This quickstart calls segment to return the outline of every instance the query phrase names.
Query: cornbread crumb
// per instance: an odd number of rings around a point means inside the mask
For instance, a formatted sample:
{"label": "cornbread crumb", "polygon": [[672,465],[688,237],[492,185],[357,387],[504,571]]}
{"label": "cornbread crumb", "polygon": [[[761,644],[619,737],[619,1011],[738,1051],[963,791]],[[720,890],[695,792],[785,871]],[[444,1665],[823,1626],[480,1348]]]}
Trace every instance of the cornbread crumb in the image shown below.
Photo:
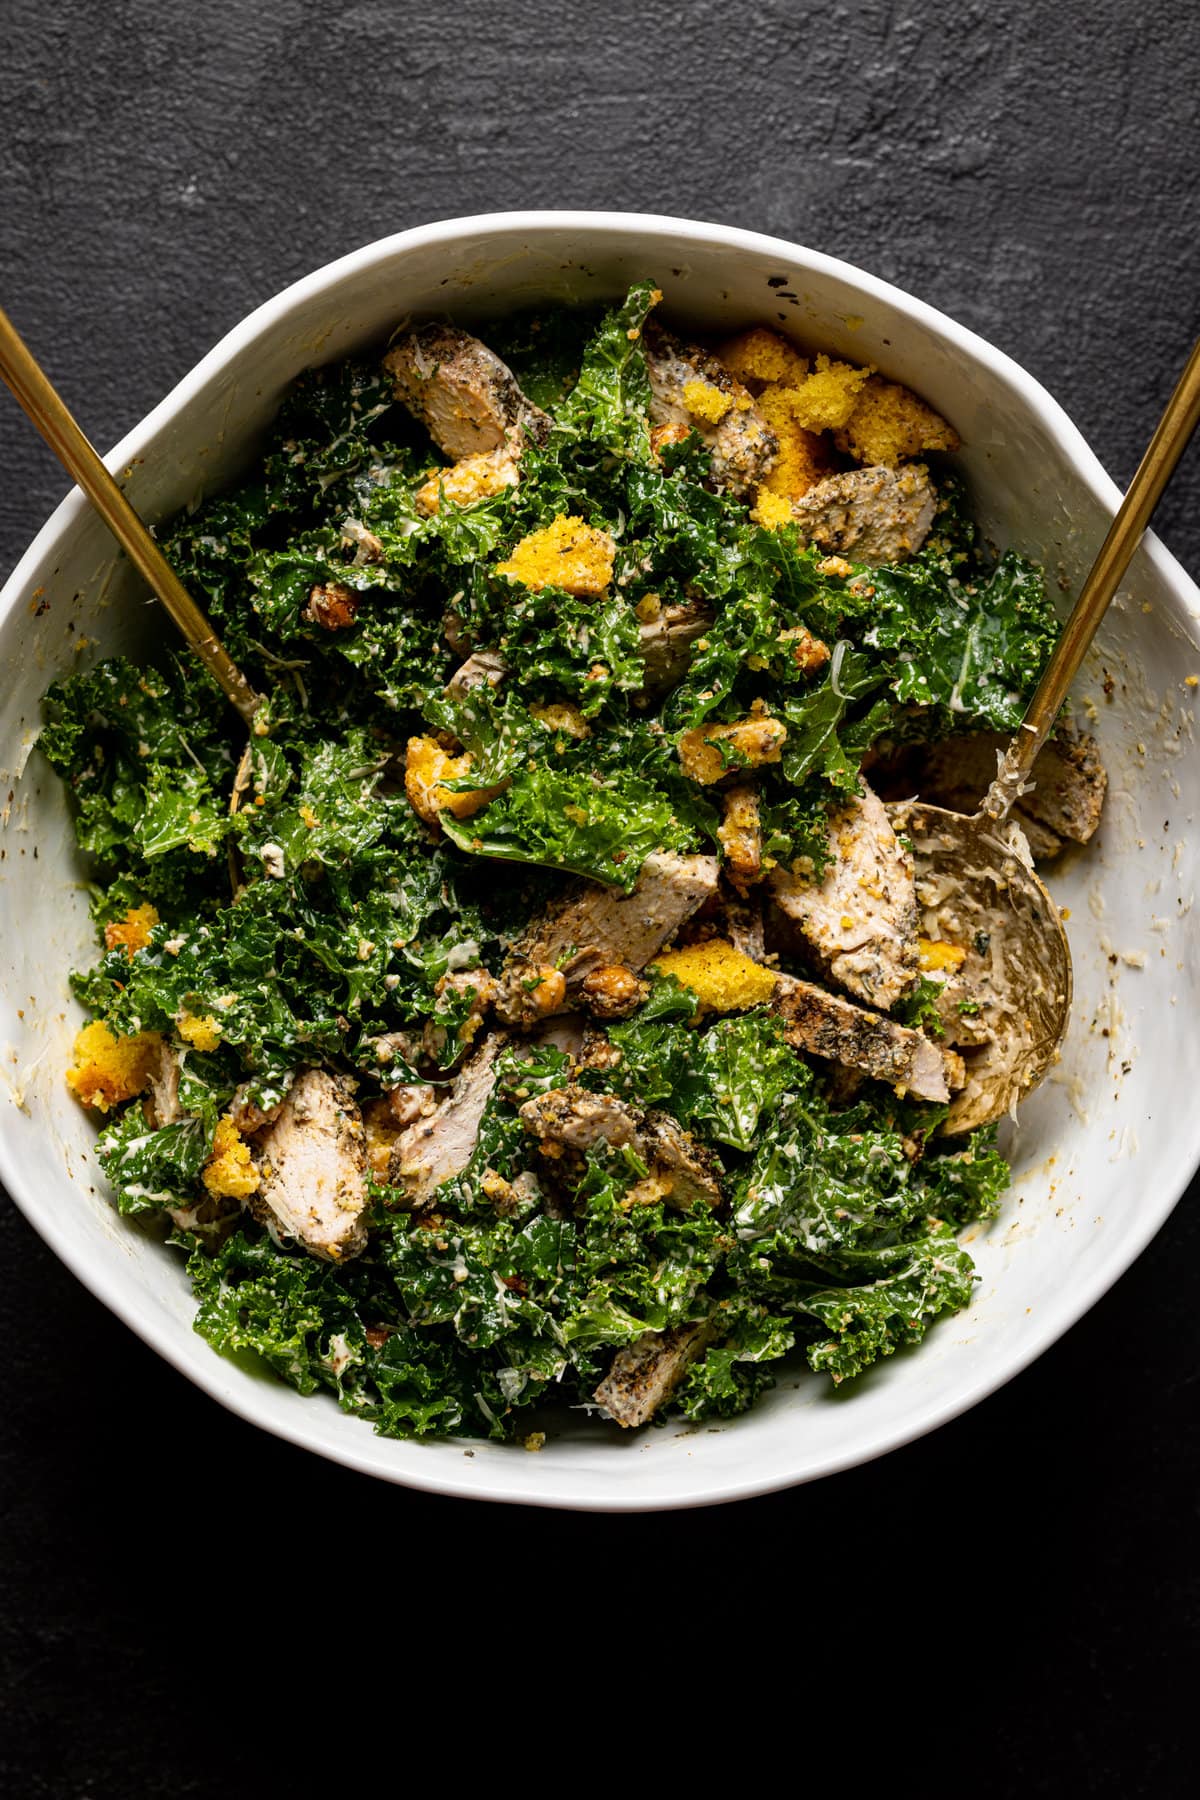
{"label": "cornbread crumb", "polygon": [[918,938],[919,966],[922,972],[956,971],[961,965],[966,953],[964,948],[945,942]]}
{"label": "cornbread crumb", "polygon": [[754,327],[727,341],[717,352],[719,359],[730,372],[747,384],[780,382],[792,386],[797,385],[808,373],[808,362],[791,343],[779,334],[762,327]]}
{"label": "cornbread crumb", "polygon": [[241,1200],[256,1192],[261,1184],[261,1176],[254,1164],[250,1149],[241,1137],[232,1118],[227,1114],[219,1119],[215,1131],[211,1153],[201,1173],[202,1182],[211,1195]]}
{"label": "cornbread crumb", "polygon": [[767,529],[775,530],[794,522],[791,501],[785,494],[773,491],[764,483],[758,488],[751,514],[753,521]]}
{"label": "cornbread crumb", "polygon": [[176,1020],[176,1029],[185,1042],[201,1052],[214,1051],[221,1042],[222,1030],[219,1022],[212,1014],[199,1016],[183,1011]]}
{"label": "cornbread crumb", "polygon": [[765,1003],[774,991],[777,977],[774,972],[739,951],[727,940],[712,939],[660,955],[654,965],[660,974],[674,976],[683,986],[696,995],[702,1009],[721,1013],[744,1010]]}
{"label": "cornbread crumb", "polygon": [[146,904],[128,910],[121,919],[106,925],[104,935],[106,950],[112,950],[119,945],[124,947],[130,961],[137,951],[145,947],[149,940],[150,932],[160,921],[160,916],[152,904]]}
{"label": "cornbread crumb", "polygon": [[449,811],[457,820],[472,816],[503,791],[504,784],[472,790],[451,791],[442,783],[465,778],[473,760],[469,752],[454,757],[443,749],[432,736],[409,738],[406,751],[405,792],[414,810],[426,823],[437,824],[441,811]]}
{"label": "cornbread crumb", "polygon": [[856,407],[860,391],[871,375],[870,368],[834,361],[824,354],[817,356],[815,370],[796,388],[781,391],[789,394],[792,411],[797,424],[812,432],[837,429],[846,425]]}
{"label": "cornbread crumb", "polygon": [[732,395],[700,379],[684,382],[682,392],[684,404],[690,415],[708,424],[716,425],[724,418],[733,403]]}
{"label": "cornbread crumb", "polygon": [[698,727],[685,733],[678,743],[679,760],[684,773],[692,780],[702,785],[711,785],[733,770],[780,762],[782,747],[788,734],[784,723],[763,713],[756,713],[746,719],[730,723]]}
{"label": "cornbread crumb", "polygon": [[892,466],[932,450],[956,451],[961,441],[951,426],[907,388],[873,374],[863,387],[847,420],[834,436],[837,447],[866,465]]}
{"label": "cornbread crumb", "polygon": [[519,481],[519,468],[509,448],[501,448],[464,457],[449,467],[436,469],[415,492],[414,499],[418,509],[428,515],[437,515],[443,498],[461,508],[468,507],[483,499],[493,497]]}
{"label": "cornbread crumb", "polygon": [[496,573],[510,576],[530,588],[554,586],[577,596],[596,596],[604,592],[612,577],[615,543],[607,532],[590,526],[579,516],[560,515],[548,526],[532,533],[518,543],[507,561],[497,565]]}
{"label": "cornbread crumb", "polygon": [[831,471],[833,460],[827,441],[799,420],[795,410],[796,390],[773,385],[764,390],[756,404],[779,441],[778,453],[760,488],[788,498],[799,498]]}
{"label": "cornbread crumb", "polygon": [[162,1047],[162,1039],[159,1033],[146,1032],[124,1037],[116,1037],[101,1020],[88,1023],[76,1036],[73,1047],[74,1065],[66,1073],[67,1085],[83,1105],[102,1112],[141,1093],[148,1085]]}
{"label": "cornbread crumb", "polygon": [[588,738],[591,734],[591,728],[578,707],[568,702],[535,703],[529,707],[529,714],[536,721],[552,732],[581,740]]}

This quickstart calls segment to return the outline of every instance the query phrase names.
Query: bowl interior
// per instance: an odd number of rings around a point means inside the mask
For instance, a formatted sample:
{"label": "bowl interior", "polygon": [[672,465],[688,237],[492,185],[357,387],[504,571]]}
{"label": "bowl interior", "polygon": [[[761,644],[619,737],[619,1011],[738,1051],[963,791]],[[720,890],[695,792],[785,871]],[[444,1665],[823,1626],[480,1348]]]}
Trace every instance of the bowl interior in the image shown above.
{"label": "bowl interior", "polygon": [[[504,1445],[382,1442],[324,1398],[307,1399],[215,1356],[191,1330],[192,1303],[178,1256],[110,1209],[92,1157],[94,1131],[61,1080],[79,1017],[65,974],[91,953],[85,889],[63,792],[35,749],[40,696],[53,677],[116,652],[145,656],[174,635],[84,503],[74,495],[39,536],[0,600],[0,919],[5,947],[0,1035],[5,1101],[2,1173],[39,1231],[97,1293],[178,1367],[240,1413],[323,1454],[388,1478],[457,1493],[581,1506],[679,1505],[759,1491],[852,1464],[909,1438],[975,1401],[1043,1349],[1126,1267],[1164,1218],[1200,1154],[1200,1118],[1192,1100],[1200,1073],[1200,966],[1185,954],[1200,851],[1188,827],[1200,798],[1200,767],[1192,732],[1199,664],[1196,591],[1158,544],[1144,545],[1077,687],[1076,706],[1101,743],[1112,787],[1099,839],[1054,872],[1050,887],[1068,912],[1078,997],[1063,1059],[1010,1132],[1016,1179],[999,1219],[971,1235],[980,1278],[973,1307],[935,1327],[917,1352],[899,1355],[841,1394],[797,1369],[749,1416],[719,1429],[674,1427],[627,1437],[578,1415],[564,1415],[538,1457]],[[1074,592],[1110,516],[1115,492],[1065,417],[1021,371],[967,333],[872,278],[790,246],[721,228],[609,215],[534,215],[426,227],[371,247],[303,282],[244,322],[113,454],[135,506],[154,522],[231,478],[297,372],[380,340],[406,314],[447,313],[467,325],[534,302],[611,299],[634,278],[653,275],[676,322],[714,332],[759,321],[911,384],[954,423],[965,442],[961,460],[987,537],[1038,556],[1063,597]]]}

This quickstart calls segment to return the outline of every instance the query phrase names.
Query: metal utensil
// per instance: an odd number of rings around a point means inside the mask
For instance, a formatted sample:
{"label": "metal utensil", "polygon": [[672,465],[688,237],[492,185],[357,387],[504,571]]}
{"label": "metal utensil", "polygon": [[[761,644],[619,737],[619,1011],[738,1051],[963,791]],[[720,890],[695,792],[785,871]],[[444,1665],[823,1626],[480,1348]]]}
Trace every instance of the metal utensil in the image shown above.
{"label": "metal utensil", "polygon": [[1022,722],[978,811],[972,817],[915,801],[891,808],[893,823],[914,842],[919,902],[935,915],[947,940],[966,947],[966,958],[954,981],[954,993],[964,995],[967,1011],[956,1020],[967,1067],[966,1085],[955,1095],[943,1131],[959,1134],[1002,1117],[1041,1079],[1057,1057],[1069,1023],[1072,995],[1071,957],[1057,906],[1030,866],[1022,833],[1007,819],[1062,708],[1067,693],[1169,479],[1200,418],[1200,342],[1194,348],[1076,602]]}
{"label": "metal utensil", "polygon": [[163,557],[161,550],[5,313],[0,308],[0,375],[72,478],[84,492],[191,647],[249,727],[261,702],[258,696],[222,646],[212,626]]}

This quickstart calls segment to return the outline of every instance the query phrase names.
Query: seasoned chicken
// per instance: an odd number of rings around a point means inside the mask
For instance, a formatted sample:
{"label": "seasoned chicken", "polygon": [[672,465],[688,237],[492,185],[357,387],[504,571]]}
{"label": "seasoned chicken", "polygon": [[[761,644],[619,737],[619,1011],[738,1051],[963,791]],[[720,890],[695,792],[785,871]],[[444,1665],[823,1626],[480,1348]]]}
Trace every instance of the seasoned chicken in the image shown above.
{"label": "seasoned chicken", "polygon": [[920,550],[931,529],[936,509],[936,493],[925,469],[918,465],[895,470],[880,466],[829,476],[792,503],[792,514],[808,541],[824,551],[839,553],[858,563],[881,564],[901,561]]}
{"label": "seasoned chicken", "polygon": [[474,1151],[483,1112],[495,1084],[495,1062],[506,1041],[504,1034],[491,1033],[458,1074],[449,1092],[431,1114],[419,1118],[404,1131],[392,1151],[389,1173],[389,1183],[406,1191],[413,1207],[428,1205],[440,1184],[462,1171]]}
{"label": "seasoned chicken", "polygon": [[323,1069],[306,1069],[297,1078],[273,1123],[259,1134],[253,1152],[262,1183],[250,1201],[251,1209],[277,1239],[297,1239],[307,1251],[326,1260],[343,1261],[358,1254],[366,1244],[366,1145],[362,1118],[346,1080]]}
{"label": "seasoned chicken", "polygon": [[593,1394],[610,1418],[623,1428],[635,1428],[645,1423],[681,1382],[690,1365],[711,1340],[715,1328],[710,1321],[699,1321],[660,1332],[648,1332],[615,1353],[609,1372]]}
{"label": "seasoned chicken", "polygon": [[500,685],[509,672],[509,666],[499,651],[479,650],[468,656],[451,677],[446,686],[446,692],[459,699],[483,685],[494,688]]}
{"label": "seasoned chicken", "polygon": [[648,1169],[648,1177],[631,1190],[632,1199],[663,1200],[684,1211],[695,1205],[718,1206],[723,1198],[711,1157],[682,1130],[673,1117],[656,1109],[644,1112],[615,1097],[594,1093],[573,1083],[526,1100],[519,1110],[524,1127],[556,1156],[564,1149],[582,1152],[603,1143],[615,1149],[630,1147]]}
{"label": "seasoned chicken", "polygon": [[653,427],[680,426],[697,430],[709,449],[712,486],[740,497],[754,488],[768,470],[778,450],[778,440],[745,387],[709,351],[684,343],[651,321],[644,330],[644,344],[651,391],[649,416]]}
{"label": "seasoned chicken", "polygon": [[[1032,787],[1021,796],[1014,810],[1036,858],[1048,857],[1061,848],[1063,840],[1087,844],[1099,824],[1107,789],[1107,778],[1094,737],[1062,730],[1041,750],[1031,770]],[[975,733],[951,738],[929,747],[917,776],[921,798],[957,811],[974,812],[996,773],[998,758],[1009,740],[995,733]]]}
{"label": "seasoned chicken", "polygon": [[781,973],[770,1003],[784,1021],[786,1036],[795,1049],[856,1069],[924,1100],[946,1102],[952,1086],[963,1084],[962,1059],[942,1051],[917,1031],[898,1024],[812,984]]}
{"label": "seasoned chicken", "polygon": [[525,435],[540,437],[549,426],[548,417],[526,399],[510,369],[480,340],[452,325],[426,324],[406,333],[388,352],[382,365],[393,378],[396,396],[425,425],[438,448],[454,460],[501,449],[519,447]]}
{"label": "seasoned chicken", "polygon": [[900,844],[879,798],[864,784],[863,797],[851,800],[830,822],[830,861],[819,884],[780,866],[770,876],[771,895],[777,907],[798,928],[834,981],[873,1005],[887,1011],[915,983],[918,973],[918,922],[912,857]]}
{"label": "seasoned chicken", "polygon": [[713,622],[713,614],[709,608],[696,602],[664,606],[654,617],[643,620],[640,629],[640,652],[645,672],[643,694],[655,698],[677,684],[687,671],[696,644]]}
{"label": "seasoned chicken", "polygon": [[558,970],[564,978],[564,991],[558,1007],[544,1007],[545,1013],[578,1005],[586,976],[603,967],[618,965],[637,975],[692,914],[717,891],[718,865],[715,857],[662,852],[649,855],[631,894],[590,882],[575,883],[566,896],[533,923],[511,948],[496,1009],[502,1018],[523,1018],[527,981],[540,969]]}

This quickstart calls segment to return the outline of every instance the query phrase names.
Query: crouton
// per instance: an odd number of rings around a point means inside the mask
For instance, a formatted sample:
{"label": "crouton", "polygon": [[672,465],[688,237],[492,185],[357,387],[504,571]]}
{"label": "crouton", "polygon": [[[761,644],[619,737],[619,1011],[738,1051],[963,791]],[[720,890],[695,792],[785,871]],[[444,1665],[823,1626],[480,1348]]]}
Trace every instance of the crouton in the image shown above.
{"label": "crouton", "polygon": [[919,966],[922,973],[943,972],[954,973],[963,963],[966,953],[965,948],[947,942],[930,940],[919,936],[917,942]]}
{"label": "crouton", "polygon": [[813,433],[844,427],[855,409],[860,392],[872,373],[871,369],[836,361],[823,354],[817,356],[814,371],[796,387],[787,390],[795,422]]}
{"label": "crouton", "polygon": [[222,1030],[220,1023],[213,1014],[198,1016],[184,1010],[176,1020],[176,1029],[186,1043],[202,1052],[215,1050],[221,1042]]}
{"label": "crouton", "polygon": [[[790,498],[799,498],[832,470],[834,461],[828,441],[800,421],[796,412],[797,390],[775,386],[766,388],[758,402],[759,408],[778,440],[779,448],[776,458],[758,490],[757,499],[760,506],[764,492]],[[776,525],[790,520],[790,512],[786,518],[778,514],[770,520],[763,518],[760,522]]]}
{"label": "crouton", "polygon": [[549,731],[557,735],[582,740],[591,736],[591,728],[578,706],[568,702],[549,702],[531,705],[528,710],[531,717]]}
{"label": "crouton", "polygon": [[746,719],[730,723],[701,726],[685,733],[678,743],[679,758],[684,774],[701,785],[712,785],[734,770],[752,768],[780,761],[782,748],[787,736],[787,728],[782,722],[756,710]]}
{"label": "crouton", "polygon": [[579,516],[559,515],[549,526],[530,534],[519,542],[508,559],[496,567],[496,574],[506,575],[533,589],[554,586],[579,597],[598,596],[605,591],[612,577],[615,543],[607,532],[590,526]]}
{"label": "crouton", "polygon": [[67,1085],[84,1106],[104,1112],[144,1091],[149,1086],[163,1047],[162,1036],[154,1031],[117,1038],[102,1021],[96,1020],[84,1027],[76,1036],[73,1048],[74,1064],[66,1073]]}
{"label": "crouton", "polygon": [[648,997],[649,987],[627,967],[620,964],[602,965],[585,976],[581,984],[581,996],[584,1006],[596,1017],[606,1020],[627,1017]]}
{"label": "crouton", "polygon": [[745,1010],[767,1002],[773,993],[778,979],[775,972],[745,955],[724,939],[710,939],[705,942],[660,954],[653,965],[660,975],[675,977],[683,987],[695,994],[703,1010],[722,1013]]}
{"label": "crouton", "polygon": [[461,459],[450,466],[436,469],[415,492],[414,501],[419,510],[428,515],[437,515],[443,498],[460,507],[468,507],[483,499],[492,497],[517,484],[519,477],[518,465],[509,447],[478,453]]}
{"label": "crouton", "polygon": [[414,810],[427,824],[437,824],[441,811],[449,811],[457,820],[473,816],[504,790],[504,784],[472,790],[453,791],[441,784],[465,778],[471,766],[472,758],[469,751],[455,757],[442,748],[432,736],[410,737],[407,746],[405,776],[405,792]]}
{"label": "crouton", "polygon": [[682,390],[683,403],[692,417],[706,424],[713,425],[719,424],[734,403],[734,395],[700,379],[684,382]]}
{"label": "crouton", "polygon": [[735,886],[744,893],[747,887],[760,880],[763,874],[761,821],[758,792],[752,783],[739,783],[725,791],[722,821],[718,829],[718,836],[723,852],[726,872]]}
{"label": "crouton", "polygon": [[147,904],[127,910],[121,919],[111,922],[105,927],[104,936],[106,950],[112,950],[119,945],[124,947],[127,957],[131,960],[137,951],[145,947],[149,941],[151,931],[160,921],[160,917],[153,905]]}
{"label": "crouton", "polygon": [[835,433],[837,447],[864,465],[896,466],[902,460],[918,458],[926,452],[936,450],[951,452],[959,449],[960,439],[951,426],[907,388],[873,374],[856,398],[853,410]]}
{"label": "crouton", "polygon": [[253,1161],[250,1148],[243,1140],[232,1118],[227,1114],[219,1119],[215,1131],[211,1153],[201,1173],[203,1185],[212,1196],[243,1199],[256,1192],[261,1184],[261,1176]]}
{"label": "crouton", "polygon": [[350,587],[340,581],[316,585],[311,588],[302,616],[305,620],[329,631],[344,629],[354,622],[358,608],[358,597]]}
{"label": "crouton", "polygon": [[767,383],[782,383],[788,386],[796,386],[808,373],[809,363],[790,342],[779,334],[763,327],[754,327],[739,334],[725,343],[717,352],[719,360],[756,395]]}

